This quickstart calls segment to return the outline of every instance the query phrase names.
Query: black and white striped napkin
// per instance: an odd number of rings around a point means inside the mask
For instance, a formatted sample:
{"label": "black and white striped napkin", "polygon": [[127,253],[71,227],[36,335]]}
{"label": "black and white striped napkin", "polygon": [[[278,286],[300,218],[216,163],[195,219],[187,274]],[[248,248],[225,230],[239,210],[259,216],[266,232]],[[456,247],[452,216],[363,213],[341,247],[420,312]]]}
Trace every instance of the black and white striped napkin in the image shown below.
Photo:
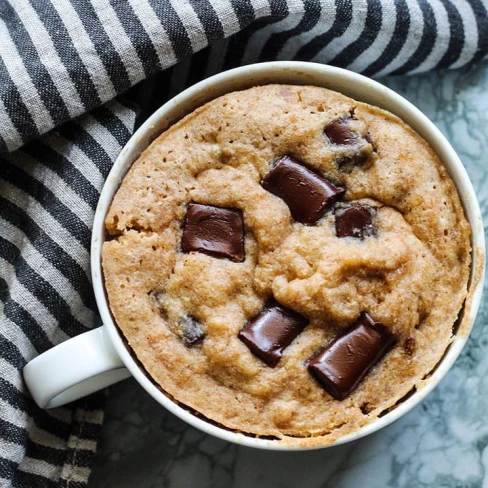
{"label": "black and white striped napkin", "polygon": [[89,276],[89,257],[91,228],[100,190],[115,159],[134,129],[135,111],[117,101],[113,101],[80,118],[70,121],[38,140],[34,140],[11,154],[0,155],[0,304],[0,415],[0,487],[85,487],[103,418],[103,395],[97,394],[67,407],[44,411],[38,408],[28,394],[22,380],[21,371],[28,360],[58,343],[100,325]]}
{"label": "black and white striped napkin", "polygon": [[0,487],[61,487],[80,488],[86,485],[103,417],[103,395],[98,394],[67,407],[44,411],[37,408],[22,383],[21,370],[30,359],[58,343],[99,325],[89,274],[89,246],[92,221],[101,187],[115,159],[135,128],[136,111],[133,105],[116,97],[144,79],[160,72],[128,93],[143,109],[142,118],[177,92],[207,76],[238,65],[277,59],[296,59],[334,64],[373,76],[416,73],[437,68],[457,68],[484,59],[488,52],[487,0],[0,0],[0,153],[0,250]]}

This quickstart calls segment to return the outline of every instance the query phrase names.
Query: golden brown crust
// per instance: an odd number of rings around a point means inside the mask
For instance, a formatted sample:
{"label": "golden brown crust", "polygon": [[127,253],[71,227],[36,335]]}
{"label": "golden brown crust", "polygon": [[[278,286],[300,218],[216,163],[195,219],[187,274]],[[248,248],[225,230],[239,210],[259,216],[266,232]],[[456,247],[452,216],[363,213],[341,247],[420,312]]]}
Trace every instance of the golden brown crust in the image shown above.
{"label": "golden brown crust", "polygon": [[[368,423],[403,397],[433,369],[451,341],[452,328],[465,297],[470,265],[470,231],[453,183],[436,155],[423,139],[392,114],[322,88],[307,86],[268,85],[226,95],[199,108],[161,135],[134,163],[116,195],[106,219],[107,231],[115,237],[103,246],[103,267],[110,306],[118,325],[140,361],[163,390],[183,404],[225,427],[262,436],[274,436],[291,445],[310,445],[329,442]],[[278,157],[289,153],[347,189],[345,201],[363,201],[377,207],[378,236],[360,240],[336,238],[332,213],[328,212],[313,228],[293,222],[287,205],[258,184]],[[304,362],[357,318],[363,309],[387,326],[398,339],[398,344],[346,400],[335,401],[310,377]],[[181,254],[179,244],[186,205],[189,201],[240,209],[244,213],[246,262],[236,263],[199,253]],[[271,296],[310,319],[310,324],[288,349],[275,369],[258,360],[237,337],[237,333]],[[330,121],[353,110],[358,132],[370,131],[378,153],[369,167],[340,168],[337,163],[341,151],[324,140],[323,129]],[[206,337],[201,345],[189,348],[183,344],[177,322],[188,314],[205,324]]]}

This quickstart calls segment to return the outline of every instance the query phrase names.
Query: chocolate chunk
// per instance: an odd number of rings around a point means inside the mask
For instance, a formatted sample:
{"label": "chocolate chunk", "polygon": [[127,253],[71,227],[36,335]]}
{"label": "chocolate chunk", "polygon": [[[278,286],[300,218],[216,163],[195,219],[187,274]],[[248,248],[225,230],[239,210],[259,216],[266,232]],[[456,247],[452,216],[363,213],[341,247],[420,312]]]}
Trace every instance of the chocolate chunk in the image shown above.
{"label": "chocolate chunk", "polygon": [[325,134],[332,143],[339,145],[353,145],[357,143],[358,139],[358,134],[351,131],[348,127],[348,121],[352,119],[349,117],[341,117],[334,120],[327,125],[324,130]]}
{"label": "chocolate chunk", "polygon": [[328,180],[309,169],[295,159],[289,156],[282,156],[275,166],[261,182],[264,189],[283,199],[288,206],[293,217],[296,221],[308,225],[315,224],[324,212],[329,207],[345,193],[345,189],[336,186]]}
{"label": "chocolate chunk", "polygon": [[362,313],[356,322],[347,330],[345,334],[333,341],[309,361],[307,367],[310,372],[327,392],[337,400],[342,400],[352,393],[374,365],[379,361],[394,344],[396,340],[384,325],[375,321],[366,313]]}
{"label": "chocolate chunk", "polygon": [[235,262],[242,262],[245,260],[244,239],[244,229],[242,212],[240,210],[223,208],[213,206],[194,203],[188,205],[181,244],[184,253],[195,251],[207,254],[212,256],[228,258]]}
{"label": "chocolate chunk", "polygon": [[164,298],[164,293],[161,291],[155,290],[151,290],[153,291],[148,292],[148,294],[154,301],[154,303],[160,315],[163,319],[167,320],[167,310],[166,312],[163,296]]}
{"label": "chocolate chunk", "polygon": [[302,331],[309,322],[306,318],[293,311],[276,304],[265,308],[260,314],[245,325],[238,335],[239,339],[247,345],[251,352],[272,367],[276,366],[282,356],[283,352]]}
{"label": "chocolate chunk", "polygon": [[372,149],[373,152],[377,152],[377,149],[371,136],[369,132],[365,135],[364,134],[364,139],[371,145]]}
{"label": "chocolate chunk", "polygon": [[205,333],[203,325],[193,317],[187,316],[180,319],[179,324],[183,336],[183,340],[186,346],[190,347],[202,342],[205,336]]}
{"label": "chocolate chunk", "polygon": [[413,337],[407,337],[404,342],[404,348],[406,353],[411,356],[414,353],[416,341],[415,340]]}
{"label": "chocolate chunk", "polygon": [[352,205],[345,207],[340,207],[335,210],[335,221],[336,235],[339,237],[352,237],[362,239],[367,236],[375,235],[376,229],[374,223],[374,217],[376,210],[372,207],[368,205]]}
{"label": "chocolate chunk", "polygon": [[331,143],[341,146],[350,146],[340,151],[342,152],[337,159],[337,166],[343,171],[351,171],[356,166],[360,166],[365,167],[373,161],[372,155],[376,152],[376,148],[369,132],[363,136],[359,132],[354,132],[349,129],[349,122],[355,119],[353,109],[350,116],[344,116],[334,120],[325,127],[324,133]]}
{"label": "chocolate chunk", "polygon": [[341,171],[351,171],[355,167],[360,166],[364,168],[370,164],[366,164],[372,162],[371,157],[372,152],[370,146],[363,146],[352,154],[347,156],[343,156],[337,159],[337,163],[338,167]]}

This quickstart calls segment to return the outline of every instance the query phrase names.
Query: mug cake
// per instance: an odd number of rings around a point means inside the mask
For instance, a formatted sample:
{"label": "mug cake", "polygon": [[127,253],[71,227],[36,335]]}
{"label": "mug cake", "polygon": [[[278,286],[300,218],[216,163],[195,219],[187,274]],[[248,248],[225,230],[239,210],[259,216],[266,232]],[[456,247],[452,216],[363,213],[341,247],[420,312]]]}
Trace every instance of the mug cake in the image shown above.
{"label": "mug cake", "polygon": [[449,347],[466,294],[471,262],[470,229],[454,185],[436,154],[418,134],[391,113],[326,89],[312,86],[266,85],[224,95],[195,110],[156,138],[132,166],[115,196],[105,221],[107,236],[102,255],[105,285],[113,317],[132,351],[154,382],[172,399],[206,419],[231,430],[299,446],[329,443],[377,419],[423,385]]}

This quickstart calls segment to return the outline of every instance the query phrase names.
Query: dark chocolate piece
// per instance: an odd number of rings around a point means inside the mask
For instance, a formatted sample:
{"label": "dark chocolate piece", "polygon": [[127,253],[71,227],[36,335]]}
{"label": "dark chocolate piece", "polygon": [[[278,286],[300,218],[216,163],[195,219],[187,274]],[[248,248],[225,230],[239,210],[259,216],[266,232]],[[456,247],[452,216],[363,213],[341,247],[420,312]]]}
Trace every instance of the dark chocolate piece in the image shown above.
{"label": "dark chocolate piece", "polygon": [[372,153],[376,152],[376,148],[369,132],[363,136],[359,133],[349,130],[349,122],[354,119],[354,111],[351,111],[351,116],[344,116],[334,120],[325,127],[324,133],[331,143],[342,146],[350,146],[350,148],[343,150],[347,153],[342,155],[337,159],[338,168],[344,171],[351,171],[356,166],[364,166],[371,161]]}
{"label": "dark chocolate piece", "polygon": [[367,150],[368,146],[362,146],[356,151],[352,154],[347,156],[343,156],[337,159],[337,164],[339,169],[345,171],[351,171],[354,167],[359,166],[366,167],[366,163],[370,162],[371,155],[371,151]]}
{"label": "dark chocolate piece", "polygon": [[307,367],[310,372],[327,392],[337,400],[342,400],[352,393],[374,365],[378,362],[395,343],[396,339],[383,324],[374,321],[367,313],[363,312],[355,323],[347,330],[345,334],[333,341],[309,361]]}
{"label": "dark chocolate piece", "polygon": [[352,205],[345,207],[340,207],[335,210],[335,221],[336,235],[339,237],[352,237],[362,239],[367,236],[375,235],[376,229],[374,223],[374,215],[376,211],[374,208],[368,205]]}
{"label": "dark chocolate piece", "polygon": [[274,367],[279,361],[284,351],[302,331],[308,323],[308,319],[293,311],[285,308],[277,304],[266,308],[256,317],[247,323],[238,335],[239,339],[245,343],[254,355],[260,358],[270,366]]}
{"label": "dark chocolate piece", "polygon": [[181,244],[183,252],[187,253],[195,251],[207,254],[212,256],[228,258],[235,262],[242,262],[245,260],[244,239],[244,229],[242,212],[240,210],[223,208],[213,206],[194,203],[188,205],[187,213],[184,225]]}
{"label": "dark chocolate piece", "polygon": [[358,134],[351,131],[348,127],[348,121],[352,119],[349,117],[341,117],[332,121],[325,127],[324,132],[325,134],[332,143],[339,145],[354,145],[358,140]]}
{"label": "dark chocolate piece", "polygon": [[190,347],[202,342],[205,336],[205,333],[203,325],[193,317],[187,316],[180,319],[179,323],[182,333],[184,342],[186,346]]}
{"label": "dark chocolate piece", "polygon": [[275,166],[261,182],[264,189],[283,199],[288,206],[293,217],[296,221],[308,225],[314,225],[325,211],[329,207],[345,193],[345,189],[336,186],[328,180],[309,169],[295,159],[289,156],[282,156]]}
{"label": "dark chocolate piece", "polygon": [[154,301],[156,306],[159,311],[160,316],[164,319],[167,320],[167,313],[164,305],[164,301],[163,299],[164,293],[161,291],[155,290],[151,290],[148,294]]}
{"label": "dark chocolate piece", "polygon": [[408,355],[412,356],[414,352],[416,343],[415,339],[412,337],[407,337],[404,342],[404,347],[405,351]]}
{"label": "dark chocolate piece", "polygon": [[364,139],[371,145],[372,149],[373,152],[377,152],[377,149],[371,136],[369,132],[365,135],[364,134]]}

